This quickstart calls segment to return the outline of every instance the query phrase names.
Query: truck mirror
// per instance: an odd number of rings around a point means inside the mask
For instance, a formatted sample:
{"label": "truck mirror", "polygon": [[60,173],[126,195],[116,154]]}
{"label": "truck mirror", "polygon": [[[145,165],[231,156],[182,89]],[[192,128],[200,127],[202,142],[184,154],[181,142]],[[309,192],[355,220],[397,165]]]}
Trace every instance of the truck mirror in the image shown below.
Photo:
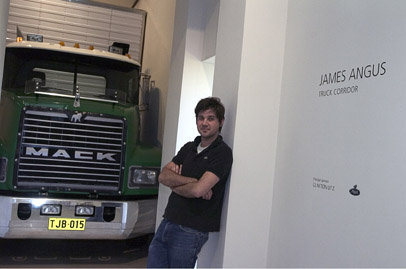
{"label": "truck mirror", "polygon": [[29,81],[28,79],[25,83],[24,93],[26,94],[30,94],[35,92],[35,91],[39,89],[39,82],[31,79]]}
{"label": "truck mirror", "polygon": [[127,94],[125,92],[119,91],[115,89],[107,88],[106,91],[106,95],[109,99],[113,100],[117,100],[120,103],[125,104],[126,102]]}

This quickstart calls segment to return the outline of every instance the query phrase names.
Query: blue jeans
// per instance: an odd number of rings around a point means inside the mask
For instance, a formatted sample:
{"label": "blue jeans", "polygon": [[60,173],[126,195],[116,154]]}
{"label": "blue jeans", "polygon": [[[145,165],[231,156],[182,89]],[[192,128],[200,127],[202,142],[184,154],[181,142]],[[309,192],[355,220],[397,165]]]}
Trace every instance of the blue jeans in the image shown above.
{"label": "blue jeans", "polygon": [[149,247],[147,268],[194,268],[197,258],[197,256],[203,246],[208,239],[208,233],[199,231],[180,225],[172,223],[165,219],[161,223]]}

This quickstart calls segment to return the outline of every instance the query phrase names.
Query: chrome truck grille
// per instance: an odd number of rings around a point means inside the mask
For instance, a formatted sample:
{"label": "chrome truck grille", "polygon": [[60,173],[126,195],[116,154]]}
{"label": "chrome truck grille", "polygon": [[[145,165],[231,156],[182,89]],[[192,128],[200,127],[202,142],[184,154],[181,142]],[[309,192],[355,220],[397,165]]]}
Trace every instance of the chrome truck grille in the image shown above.
{"label": "chrome truck grille", "polygon": [[20,121],[18,145],[16,155],[15,176],[14,187],[20,189],[26,189],[42,191],[52,190],[69,191],[82,191],[98,193],[119,193],[123,175],[126,125],[125,119],[111,116],[92,113],[68,111],[48,108],[30,107],[25,107],[22,113]]}

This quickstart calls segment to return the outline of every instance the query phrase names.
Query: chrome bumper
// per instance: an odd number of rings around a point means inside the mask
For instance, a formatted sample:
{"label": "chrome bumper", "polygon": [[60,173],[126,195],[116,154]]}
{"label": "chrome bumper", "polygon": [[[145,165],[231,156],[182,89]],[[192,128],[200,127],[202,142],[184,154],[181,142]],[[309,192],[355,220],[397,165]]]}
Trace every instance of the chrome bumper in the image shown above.
{"label": "chrome bumper", "polygon": [[[21,198],[0,196],[0,238],[64,239],[125,239],[144,234],[153,233],[155,230],[156,208],[157,204],[157,199],[148,200],[130,201],[125,202],[119,201],[87,200],[52,199],[30,198]],[[90,217],[79,217],[86,219],[86,226],[84,231],[68,231],[48,230],[48,221],[50,217],[71,218],[80,218],[75,216],[75,205],[82,205],[95,206],[96,212],[94,216]],[[62,211],[60,216],[49,216],[40,214],[40,209],[42,204],[58,204],[62,206]],[[32,205],[31,214],[29,218],[25,220],[20,219],[17,214],[19,203],[28,203]],[[104,207],[115,207],[115,216],[112,221],[106,222],[103,218],[103,213]]]}

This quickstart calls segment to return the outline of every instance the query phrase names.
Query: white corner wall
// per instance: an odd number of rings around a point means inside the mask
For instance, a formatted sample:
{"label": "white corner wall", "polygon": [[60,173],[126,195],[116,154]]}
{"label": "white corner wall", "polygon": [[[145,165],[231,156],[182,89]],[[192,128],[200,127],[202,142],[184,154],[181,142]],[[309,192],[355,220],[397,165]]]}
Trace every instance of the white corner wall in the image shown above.
{"label": "white corner wall", "polygon": [[[281,88],[287,6],[287,2],[282,0],[257,0],[255,1],[221,1],[220,9],[218,47],[216,55],[216,65],[214,91],[229,91],[229,98],[236,101],[232,108],[235,114],[233,118],[235,125],[233,145],[234,162],[230,184],[226,226],[224,230],[225,234],[225,244],[223,262],[222,267],[267,267],[269,231],[271,212],[276,151],[280,93]],[[229,73],[230,66],[234,66],[234,58],[240,59],[239,72]],[[233,13],[236,8],[243,11],[243,15]],[[224,32],[220,33],[221,27],[227,27]],[[241,50],[231,49],[240,46]]]}
{"label": "white corner wall", "polygon": [[[245,10],[245,1],[227,0],[220,1],[218,22],[216,52],[216,58],[213,88],[213,96],[220,97],[226,109],[225,120],[222,133],[225,142],[232,148],[234,143],[234,134],[236,119],[236,112],[238,93],[241,58],[244,16]],[[227,212],[228,208],[229,185],[233,183],[228,182],[228,186],[226,189],[223,207],[221,226],[219,233],[211,233],[209,240],[203,248],[198,260],[198,267],[207,268],[209,267],[220,268],[224,267],[224,256],[226,240]]]}
{"label": "white corner wall", "polygon": [[218,0],[205,0],[206,6],[204,18],[204,38],[203,43],[202,60],[206,61],[206,60],[211,58],[216,55],[217,32],[218,26],[219,11],[220,1]]}

